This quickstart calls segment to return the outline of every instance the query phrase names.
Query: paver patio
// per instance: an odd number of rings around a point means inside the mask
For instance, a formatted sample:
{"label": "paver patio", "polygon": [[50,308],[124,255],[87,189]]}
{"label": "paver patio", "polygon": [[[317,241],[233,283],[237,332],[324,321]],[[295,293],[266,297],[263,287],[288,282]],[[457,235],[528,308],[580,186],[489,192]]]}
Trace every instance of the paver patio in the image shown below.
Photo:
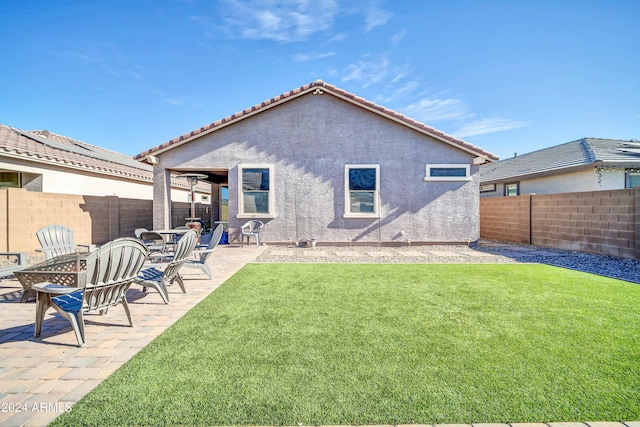
{"label": "paver patio", "polygon": [[0,298],[0,426],[45,426],[63,412],[71,410],[73,404],[89,392],[237,271],[260,254],[265,247],[242,247],[234,245],[222,245],[207,259],[215,278],[210,280],[198,270],[182,269],[187,293],[183,295],[177,283],[169,287],[170,305],[165,305],[157,292],[153,290],[143,294],[141,286],[132,286],[127,295],[135,326],[129,329],[124,309],[120,307],[113,308],[105,315],[94,314],[85,316],[87,345],[80,349],[68,322],[53,310],[48,311],[44,321],[42,338],[33,339],[35,312],[35,303],[20,303],[21,287],[17,280],[3,280],[0,284],[0,293],[6,298]]}

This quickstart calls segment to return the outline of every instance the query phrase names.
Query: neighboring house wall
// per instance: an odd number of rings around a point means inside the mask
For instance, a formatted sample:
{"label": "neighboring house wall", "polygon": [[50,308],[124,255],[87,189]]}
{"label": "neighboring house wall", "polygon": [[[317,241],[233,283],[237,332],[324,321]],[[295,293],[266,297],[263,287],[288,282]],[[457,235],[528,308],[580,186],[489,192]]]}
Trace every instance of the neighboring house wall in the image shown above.
{"label": "neighboring house wall", "polygon": [[[93,174],[81,169],[73,169],[41,164],[3,157],[0,157],[0,170],[11,170],[23,173],[23,188],[32,191],[81,195],[104,196],[116,195],[125,198],[134,198],[146,200],[153,200],[153,186],[151,182],[146,183],[118,178],[112,176]],[[172,196],[176,202],[187,202],[189,197],[189,191],[173,189]]]}
{"label": "neighboring house wall", "polygon": [[[166,209],[163,205],[168,196],[166,169],[181,170],[228,169],[229,201],[229,225],[232,239],[239,240],[239,228],[248,218],[238,218],[238,164],[258,164],[273,165],[275,206],[273,218],[258,218],[266,223],[262,239],[271,242],[295,241],[310,237],[316,237],[319,243],[374,242],[467,242],[479,239],[479,222],[478,167],[473,165],[474,155],[437,140],[330,95],[313,95],[309,94],[292,100],[160,154],[160,162],[154,168],[155,195],[154,222],[155,227],[167,225]],[[380,218],[357,219],[345,217],[345,168],[347,164],[380,165]],[[468,181],[424,181],[427,164],[457,164],[470,165],[471,176]]]}
{"label": "neighboring house wall", "polygon": [[607,190],[625,189],[626,177],[624,170],[621,169],[608,171],[596,172],[594,168],[589,168],[588,170],[576,171],[541,177],[531,178],[514,179],[509,181],[497,182],[495,191],[485,192],[480,193],[482,198],[501,197],[505,195],[504,185],[510,183],[519,183],[519,194],[547,194]]}
{"label": "neighboring house wall", "polygon": [[514,242],[640,259],[640,188],[633,189],[581,192],[482,199],[480,203],[481,229],[481,237]]}

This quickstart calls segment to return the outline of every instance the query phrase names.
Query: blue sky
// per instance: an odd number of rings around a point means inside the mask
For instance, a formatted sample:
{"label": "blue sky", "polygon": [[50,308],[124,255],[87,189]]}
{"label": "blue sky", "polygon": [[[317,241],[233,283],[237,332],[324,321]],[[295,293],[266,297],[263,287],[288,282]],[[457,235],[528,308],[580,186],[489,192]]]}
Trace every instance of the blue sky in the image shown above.
{"label": "blue sky", "polygon": [[26,130],[44,129],[132,156],[185,133],[290,90],[319,79],[400,112],[506,158],[585,137],[640,139],[640,0],[577,1],[353,0],[102,0],[3,0],[0,4],[0,52],[0,123]]}

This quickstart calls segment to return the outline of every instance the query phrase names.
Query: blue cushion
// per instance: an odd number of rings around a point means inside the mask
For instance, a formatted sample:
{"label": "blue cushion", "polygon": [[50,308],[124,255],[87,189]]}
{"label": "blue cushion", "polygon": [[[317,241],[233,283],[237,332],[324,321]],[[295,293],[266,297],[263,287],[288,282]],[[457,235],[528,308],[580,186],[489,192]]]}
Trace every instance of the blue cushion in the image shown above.
{"label": "blue cushion", "polygon": [[51,300],[63,310],[67,312],[72,312],[76,313],[80,311],[82,307],[82,303],[83,291],[78,291],[71,293],[62,295],[51,298]]}
{"label": "blue cushion", "polygon": [[138,279],[144,280],[147,281],[157,281],[161,280],[163,275],[163,271],[157,269],[152,267],[153,268],[147,268],[142,270],[138,275]]}

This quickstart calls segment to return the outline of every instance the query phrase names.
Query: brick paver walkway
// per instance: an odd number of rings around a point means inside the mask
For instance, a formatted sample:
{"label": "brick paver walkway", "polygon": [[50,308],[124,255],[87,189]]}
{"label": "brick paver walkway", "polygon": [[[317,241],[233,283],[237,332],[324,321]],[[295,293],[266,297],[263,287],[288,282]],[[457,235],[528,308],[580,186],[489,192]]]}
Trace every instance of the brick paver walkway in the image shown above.
{"label": "brick paver walkway", "polygon": [[121,307],[111,308],[106,315],[92,314],[85,317],[87,343],[85,348],[78,348],[75,336],[66,320],[51,309],[46,314],[41,338],[33,338],[35,303],[19,303],[22,288],[16,280],[0,281],[0,426],[45,426],[90,391],[242,267],[257,257],[265,248],[252,246],[220,245],[208,260],[215,279],[210,280],[197,269],[182,268],[187,293],[183,294],[176,283],[169,288],[170,306],[165,305],[157,292],[153,290],[143,294],[140,286],[135,285],[129,290],[128,299],[135,327],[129,329],[125,311]]}

